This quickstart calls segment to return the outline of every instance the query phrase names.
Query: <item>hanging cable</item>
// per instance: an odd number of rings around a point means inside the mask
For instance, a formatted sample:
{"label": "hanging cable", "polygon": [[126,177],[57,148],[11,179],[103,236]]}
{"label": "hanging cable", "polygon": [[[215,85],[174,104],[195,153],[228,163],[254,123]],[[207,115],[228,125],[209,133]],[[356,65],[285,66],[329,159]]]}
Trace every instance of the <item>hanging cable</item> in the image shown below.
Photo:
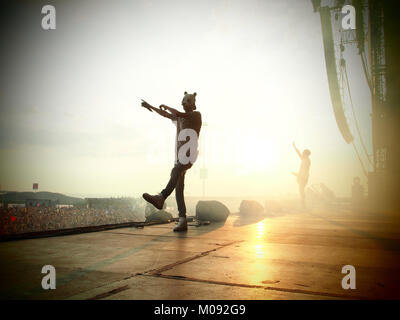
{"label": "hanging cable", "polygon": [[372,165],[372,162],[368,153],[360,132],[358,121],[356,116],[353,103],[351,94],[350,89],[347,71],[346,65],[344,63],[344,67],[343,65],[345,76],[347,89],[349,96],[350,102],[354,120],[359,137],[362,147],[365,153],[367,158],[370,165]]}
{"label": "hanging cable", "polygon": [[362,63],[362,65],[366,79],[367,83],[371,93],[371,95],[373,94],[372,87],[371,75],[370,74],[368,70],[367,71],[367,66],[366,61],[365,52],[362,52],[360,55]]}
{"label": "hanging cable", "polygon": [[352,144],[358,158],[360,163],[363,170],[364,175],[367,177],[368,177],[368,174],[363,162],[357,149],[355,145],[354,140],[353,140]]}

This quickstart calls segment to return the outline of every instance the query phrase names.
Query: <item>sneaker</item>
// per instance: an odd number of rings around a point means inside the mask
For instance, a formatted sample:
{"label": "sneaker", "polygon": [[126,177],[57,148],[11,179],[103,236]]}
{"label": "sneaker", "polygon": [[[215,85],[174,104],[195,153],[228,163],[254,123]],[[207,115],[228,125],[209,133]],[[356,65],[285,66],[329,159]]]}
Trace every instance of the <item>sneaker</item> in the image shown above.
{"label": "sneaker", "polygon": [[155,195],[151,195],[147,193],[144,193],[143,196],[144,199],[158,209],[161,210],[163,207],[165,199],[164,198],[161,194]]}

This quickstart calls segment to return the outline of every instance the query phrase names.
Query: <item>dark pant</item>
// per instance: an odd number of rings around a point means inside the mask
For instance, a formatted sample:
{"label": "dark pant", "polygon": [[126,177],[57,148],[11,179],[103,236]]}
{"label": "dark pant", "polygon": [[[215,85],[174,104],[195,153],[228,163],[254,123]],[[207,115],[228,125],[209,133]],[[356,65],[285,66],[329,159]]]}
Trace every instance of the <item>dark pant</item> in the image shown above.
{"label": "dark pant", "polygon": [[160,192],[166,200],[175,188],[176,199],[179,215],[179,217],[186,217],[186,208],[184,198],[184,182],[186,171],[192,167],[192,164],[183,165],[179,163],[174,166],[171,172],[171,176],[169,181],[165,189]]}

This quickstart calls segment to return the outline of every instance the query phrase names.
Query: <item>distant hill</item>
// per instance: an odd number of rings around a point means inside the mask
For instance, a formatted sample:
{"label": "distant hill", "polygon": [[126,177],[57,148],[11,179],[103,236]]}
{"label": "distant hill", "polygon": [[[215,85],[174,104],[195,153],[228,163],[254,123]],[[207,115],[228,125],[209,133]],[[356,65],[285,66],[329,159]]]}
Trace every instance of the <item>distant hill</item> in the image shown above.
{"label": "distant hill", "polygon": [[86,202],[84,199],[76,197],[72,197],[57,193],[43,191],[41,192],[26,192],[4,191],[0,191],[0,198],[1,202],[16,203],[25,203],[25,200],[30,199],[46,199],[56,201],[57,199],[59,204],[78,204]]}

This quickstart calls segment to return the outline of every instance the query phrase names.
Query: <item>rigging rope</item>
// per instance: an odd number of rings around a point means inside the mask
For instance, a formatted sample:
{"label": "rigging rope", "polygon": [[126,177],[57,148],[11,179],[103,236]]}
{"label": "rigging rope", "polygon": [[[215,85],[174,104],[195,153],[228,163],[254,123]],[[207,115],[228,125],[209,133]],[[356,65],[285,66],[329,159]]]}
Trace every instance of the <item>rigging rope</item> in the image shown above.
{"label": "rigging rope", "polygon": [[364,174],[367,178],[368,176],[368,174],[363,162],[362,161],[359,153],[355,145],[354,141],[353,139],[352,144],[359,160],[361,164],[363,171]]}
{"label": "rigging rope", "polygon": [[366,61],[365,52],[363,52],[360,54],[363,68],[367,83],[371,93],[371,95],[373,95],[372,86],[371,76],[368,70],[367,71],[367,66]]}
{"label": "rigging rope", "polygon": [[344,70],[346,81],[347,90],[349,95],[350,102],[354,120],[359,137],[362,147],[365,153],[367,158],[370,165],[372,165],[372,162],[368,153],[360,132],[358,121],[356,116],[353,103],[351,94],[350,89],[347,71],[346,65],[343,66]]}

